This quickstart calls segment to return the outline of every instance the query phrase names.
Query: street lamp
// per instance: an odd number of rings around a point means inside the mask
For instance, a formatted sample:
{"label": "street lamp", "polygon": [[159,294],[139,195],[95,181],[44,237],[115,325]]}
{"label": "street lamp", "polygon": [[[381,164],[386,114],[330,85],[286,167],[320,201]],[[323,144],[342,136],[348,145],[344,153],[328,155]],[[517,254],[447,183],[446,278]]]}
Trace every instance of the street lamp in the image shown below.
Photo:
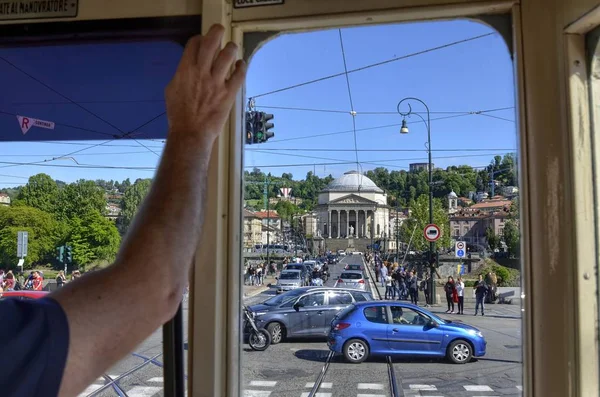
{"label": "street lamp", "polygon": [[[429,196],[429,224],[433,224],[433,203],[432,180],[432,162],[431,141],[430,118],[430,111],[426,103],[419,99],[414,97],[406,97],[399,102],[397,106],[397,112],[403,117],[400,132],[402,134],[407,134],[409,131],[406,121],[406,117],[415,114],[426,124],[428,140],[427,145],[428,155]],[[432,297],[432,303],[436,303],[435,286],[435,280],[434,262],[435,242],[430,242],[430,248],[429,259],[432,289],[431,287]],[[418,113],[413,113],[410,101],[416,101],[422,104],[425,108],[427,112],[427,121]],[[404,102],[407,102],[408,108],[408,112],[403,112],[399,109]]]}

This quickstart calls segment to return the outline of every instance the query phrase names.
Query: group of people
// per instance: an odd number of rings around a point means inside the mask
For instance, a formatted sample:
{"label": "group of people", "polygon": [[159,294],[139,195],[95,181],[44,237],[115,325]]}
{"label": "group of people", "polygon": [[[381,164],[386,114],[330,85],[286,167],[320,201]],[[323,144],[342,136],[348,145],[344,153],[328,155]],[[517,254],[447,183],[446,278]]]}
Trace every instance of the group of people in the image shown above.
{"label": "group of people", "polygon": [[[464,314],[464,301],[465,285],[463,279],[459,276],[456,281],[449,275],[448,280],[444,286],[448,308],[446,313],[455,314],[455,303],[457,303],[457,314]],[[489,284],[484,280],[482,275],[479,275],[478,280],[474,283],[473,288],[475,293],[476,303],[474,316],[478,314],[480,307],[481,309],[481,316],[485,315],[485,300],[486,296],[493,293],[492,285]]]}
{"label": "group of people", "polygon": [[[0,292],[7,291],[29,290],[36,291],[40,291],[44,290],[44,276],[42,271],[36,270],[30,271],[28,275],[20,274],[15,275],[12,270],[5,271],[0,269]],[[58,272],[55,280],[58,288],[63,287],[67,282],[67,278],[65,275],[63,270]],[[74,270],[71,275],[71,282],[81,276],[80,270]]]}
{"label": "group of people", "polygon": [[429,273],[425,273],[423,278],[419,279],[414,268],[408,269],[395,263],[387,263],[381,260],[379,256],[374,255],[376,282],[380,282],[385,289],[385,299],[395,300],[397,298],[401,300],[406,299],[410,299],[411,303],[418,304],[419,296],[419,290],[424,292],[426,305],[431,305],[430,282],[430,278]]}

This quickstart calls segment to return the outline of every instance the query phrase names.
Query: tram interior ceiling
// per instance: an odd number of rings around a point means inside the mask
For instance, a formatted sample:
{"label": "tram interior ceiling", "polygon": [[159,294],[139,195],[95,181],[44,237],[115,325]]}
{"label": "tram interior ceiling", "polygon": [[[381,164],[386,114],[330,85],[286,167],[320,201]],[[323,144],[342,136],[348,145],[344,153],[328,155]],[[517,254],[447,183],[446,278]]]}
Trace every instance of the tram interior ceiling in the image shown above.
{"label": "tram interior ceiling", "polygon": [[[225,27],[225,37],[235,42],[250,66],[281,39],[330,31],[336,47],[324,40],[302,48],[291,46],[266,62],[284,62],[302,52],[322,52],[305,81],[282,69],[249,83],[238,96],[227,125],[215,144],[209,168],[205,225],[194,262],[189,295],[185,294],[175,317],[141,346],[124,360],[83,395],[94,396],[106,393],[146,396],[276,396],[359,395],[364,392],[401,395],[403,385],[416,395],[504,395],[589,397],[600,395],[598,336],[598,252],[600,245],[598,154],[599,93],[596,73],[600,7],[595,0],[380,0],[362,1],[256,0],[124,0],[119,2],[64,0],[0,0],[0,146],[2,174],[0,189],[24,185],[33,174],[49,173],[58,183],[86,170],[89,180],[106,179],[152,179],[167,138],[168,125],[163,90],[175,71],[187,40],[218,22]],[[476,327],[488,340],[486,355],[463,366],[447,367],[448,381],[438,383],[430,369],[442,364],[392,358],[352,365],[342,362],[365,351],[365,344],[346,338],[347,346],[335,360],[330,341],[286,341],[287,327],[263,324],[271,337],[282,337],[262,352],[245,349],[241,305],[258,305],[257,316],[273,309],[260,304],[279,295],[272,289],[244,285],[243,265],[245,170],[270,151],[283,159],[259,163],[264,174],[294,173],[293,183],[303,186],[297,168],[320,179],[352,179],[341,168],[372,177],[375,188],[384,181],[368,173],[378,167],[392,167],[382,151],[419,148],[418,159],[432,153],[437,167],[450,167],[443,136],[461,130],[457,120],[454,129],[444,128],[442,118],[462,110],[471,119],[462,126],[494,118],[485,101],[475,108],[462,109],[460,101],[442,110],[438,105],[448,93],[429,94],[422,103],[432,103],[431,146],[423,149],[427,109],[414,107],[407,135],[401,137],[396,102],[385,109],[369,109],[369,96],[360,97],[364,76],[362,66],[420,51],[414,41],[432,37],[430,49],[464,36],[441,37],[435,23],[453,23],[457,21],[477,22],[495,32],[510,59],[512,107],[509,120],[518,137],[514,149],[518,189],[518,213],[520,280],[514,296],[512,305],[486,304],[486,316],[458,316],[445,312],[444,283],[437,287],[443,302],[430,307],[404,308],[404,318],[411,312]],[[384,209],[334,210],[335,199],[320,204],[316,194],[314,210],[330,208],[313,221],[320,226],[311,237],[325,244],[359,244],[368,229],[386,244],[396,240],[375,226]],[[365,291],[385,295],[368,256],[348,255],[330,269],[333,277],[324,288],[334,287],[345,265],[364,265]],[[256,87],[285,88],[333,75],[312,104],[282,92],[260,98]],[[369,35],[354,33],[363,28],[386,29],[393,25],[410,26],[432,24],[398,40],[403,46],[382,48],[385,37],[369,42]],[[395,79],[377,85],[384,96],[393,91],[398,100],[413,94],[405,90],[416,82],[426,83],[400,67]],[[379,311],[364,312],[363,323],[389,318],[389,335],[397,333],[398,307],[383,297]],[[496,380],[490,369],[487,384],[459,372],[511,366],[511,386]],[[361,143],[321,135],[304,145],[306,137],[290,126],[304,125],[311,134],[347,132]],[[493,134],[483,128],[478,137],[456,141],[460,148],[475,147]],[[321,117],[333,117],[344,127],[314,132]],[[394,143],[388,143],[371,127],[394,124]],[[310,215],[297,224],[293,214],[288,236],[312,225]],[[461,78],[474,80],[493,66],[481,59],[482,68]],[[345,222],[354,231],[345,236],[328,236]],[[329,291],[309,301],[316,306],[334,299]],[[349,314],[347,323],[337,321],[341,339],[356,315]],[[315,311],[302,302],[288,316]],[[338,57],[336,66],[325,70],[324,60],[334,53]],[[366,121],[371,110],[384,120],[378,125]],[[471,303],[472,284],[467,284],[464,297],[469,311]],[[336,89],[345,94],[333,103],[324,102]],[[416,334],[390,342],[407,345],[421,334]],[[266,237],[271,238],[271,212],[266,211]],[[432,82],[444,65],[430,64]],[[452,344],[447,347],[460,353],[470,345]],[[381,150],[380,159],[366,157],[369,150]],[[135,372],[144,374],[143,385],[132,381]],[[367,196],[361,184],[354,205]],[[271,112],[277,117],[277,136],[272,131]],[[445,323],[426,322],[432,333]],[[462,97],[468,93],[456,89],[451,96]],[[455,61],[468,52],[464,49],[456,51]],[[465,163],[471,154],[455,156]],[[422,186],[436,191],[430,180]],[[443,389],[450,383],[461,390]],[[343,114],[323,115],[341,109]],[[428,366],[428,376],[418,371]]]}

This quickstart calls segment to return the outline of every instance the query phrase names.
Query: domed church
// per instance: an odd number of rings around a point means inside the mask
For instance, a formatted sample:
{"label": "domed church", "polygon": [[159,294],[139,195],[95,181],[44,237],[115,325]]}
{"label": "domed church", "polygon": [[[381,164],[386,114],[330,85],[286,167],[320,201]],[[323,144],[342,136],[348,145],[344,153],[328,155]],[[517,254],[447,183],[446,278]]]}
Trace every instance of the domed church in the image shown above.
{"label": "domed church", "polygon": [[325,238],[332,239],[367,239],[383,237],[384,233],[388,229],[389,217],[389,207],[387,203],[387,194],[370,179],[356,171],[349,171],[333,181],[318,195],[318,204],[315,209],[318,216],[318,234]]}

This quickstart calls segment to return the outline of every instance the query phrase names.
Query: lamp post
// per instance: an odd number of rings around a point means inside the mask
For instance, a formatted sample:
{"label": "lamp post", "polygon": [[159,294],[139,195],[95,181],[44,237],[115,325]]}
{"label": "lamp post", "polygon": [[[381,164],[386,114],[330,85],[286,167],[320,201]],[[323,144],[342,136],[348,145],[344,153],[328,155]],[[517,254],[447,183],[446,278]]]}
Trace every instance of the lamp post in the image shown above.
{"label": "lamp post", "polygon": [[[403,117],[400,132],[402,134],[407,134],[409,131],[406,121],[406,117],[414,114],[420,118],[426,124],[428,141],[427,143],[428,157],[429,197],[429,223],[433,225],[433,203],[432,180],[432,163],[431,140],[430,117],[430,111],[427,105],[420,99],[413,97],[406,97],[399,102],[397,106],[397,112]],[[436,303],[435,284],[435,273],[434,264],[435,242],[430,242],[429,259],[431,282],[431,289],[432,303]],[[419,113],[413,113],[410,101],[415,101],[421,103],[425,108],[427,112],[427,122]],[[403,112],[400,110],[401,106],[405,102],[407,102],[408,108],[408,112]]]}

